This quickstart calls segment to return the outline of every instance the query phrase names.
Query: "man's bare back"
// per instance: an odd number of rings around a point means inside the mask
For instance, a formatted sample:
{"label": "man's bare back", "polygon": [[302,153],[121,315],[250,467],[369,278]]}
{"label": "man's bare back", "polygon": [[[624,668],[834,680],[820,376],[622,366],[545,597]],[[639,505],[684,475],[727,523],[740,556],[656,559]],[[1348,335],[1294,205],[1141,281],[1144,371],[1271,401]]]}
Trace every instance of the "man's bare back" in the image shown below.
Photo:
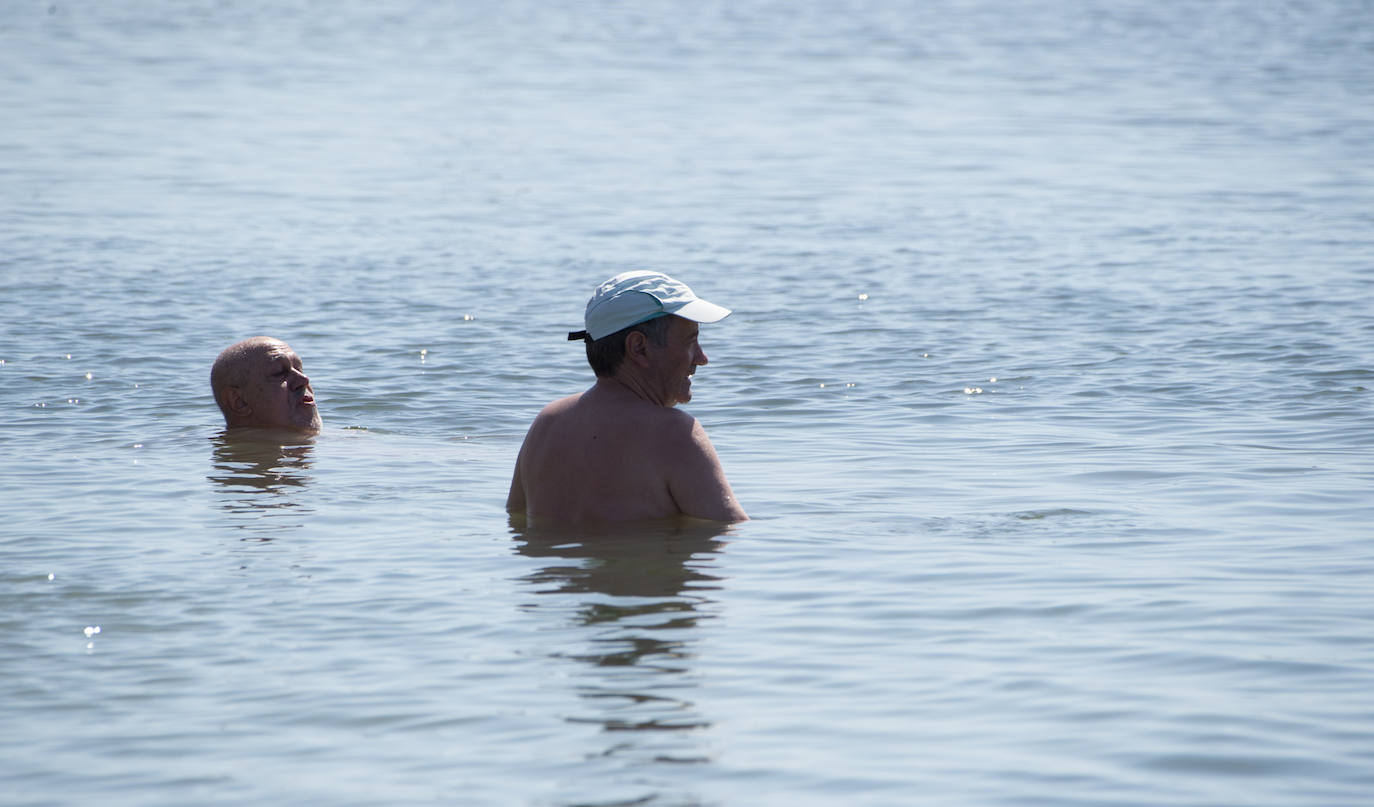
{"label": "man's bare back", "polygon": [[576,523],[660,519],[682,515],[721,521],[743,521],[749,518],[736,500],[705,430],[694,417],[673,407],[691,400],[692,375],[709,361],[698,343],[699,322],[716,322],[731,312],[696,297],[686,285],[659,273],[631,271],[602,283],[587,306],[586,330],[569,336],[584,341],[597,381],[588,391],[547,404],[532,423],[517,458],[506,509],[538,520]]}
{"label": "man's bare back", "polygon": [[555,401],[544,408],[532,424],[518,459],[507,506],[513,513],[522,511],[532,518],[572,522],[660,519],[682,514],[721,521],[738,521],[748,518],[735,499],[713,447],[699,421],[683,411],[646,402],[613,380],[603,379],[586,392]]}

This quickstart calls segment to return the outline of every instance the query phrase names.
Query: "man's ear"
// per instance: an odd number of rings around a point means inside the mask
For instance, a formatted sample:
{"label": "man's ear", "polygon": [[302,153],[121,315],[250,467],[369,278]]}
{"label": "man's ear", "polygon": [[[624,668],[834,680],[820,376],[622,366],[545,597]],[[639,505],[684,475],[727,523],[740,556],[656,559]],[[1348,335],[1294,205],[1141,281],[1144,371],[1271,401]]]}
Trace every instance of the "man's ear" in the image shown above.
{"label": "man's ear", "polygon": [[223,393],[223,399],[229,412],[237,416],[246,416],[251,415],[253,411],[251,406],[242,394],[239,388],[235,386],[225,386]]}
{"label": "man's ear", "polygon": [[625,349],[625,357],[641,367],[647,367],[649,363],[648,358],[648,340],[645,334],[639,331],[632,331],[626,336]]}

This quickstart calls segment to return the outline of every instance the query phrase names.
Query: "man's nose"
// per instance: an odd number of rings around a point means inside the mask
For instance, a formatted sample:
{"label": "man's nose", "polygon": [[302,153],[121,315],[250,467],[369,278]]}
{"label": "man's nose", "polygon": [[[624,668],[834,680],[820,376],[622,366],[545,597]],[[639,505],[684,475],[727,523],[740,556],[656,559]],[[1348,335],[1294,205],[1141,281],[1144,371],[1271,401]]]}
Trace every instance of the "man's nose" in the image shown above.
{"label": "man's nose", "polygon": [[293,370],[292,373],[291,388],[296,389],[310,385],[310,378],[301,370]]}
{"label": "man's nose", "polygon": [[696,350],[697,354],[695,364],[699,366],[708,364],[709,360],[703,349],[698,345]]}

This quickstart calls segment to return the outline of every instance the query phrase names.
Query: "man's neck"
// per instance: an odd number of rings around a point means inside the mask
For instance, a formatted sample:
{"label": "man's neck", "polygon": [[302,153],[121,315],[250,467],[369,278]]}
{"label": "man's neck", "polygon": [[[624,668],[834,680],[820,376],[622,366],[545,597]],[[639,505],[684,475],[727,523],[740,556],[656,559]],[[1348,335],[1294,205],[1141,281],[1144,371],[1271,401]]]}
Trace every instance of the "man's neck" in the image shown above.
{"label": "man's neck", "polygon": [[611,377],[601,377],[597,379],[596,387],[604,392],[608,396],[621,399],[630,398],[646,403],[658,406],[668,406],[644,379],[637,374],[621,370]]}

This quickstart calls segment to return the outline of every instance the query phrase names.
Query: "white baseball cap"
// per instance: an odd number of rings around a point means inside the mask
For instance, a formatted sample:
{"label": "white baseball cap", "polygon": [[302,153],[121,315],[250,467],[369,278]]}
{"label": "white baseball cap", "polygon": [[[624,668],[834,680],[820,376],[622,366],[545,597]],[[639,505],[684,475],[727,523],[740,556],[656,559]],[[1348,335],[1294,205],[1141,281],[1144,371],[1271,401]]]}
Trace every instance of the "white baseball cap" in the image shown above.
{"label": "white baseball cap", "polygon": [[697,297],[687,285],[662,273],[639,270],[622,273],[607,280],[599,286],[587,304],[584,317],[585,331],[569,333],[569,340],[579,340],[587,336],[597,340],[628,327],[665,315],[675,315],[700,323],[717,322],[730,314],[731,310]]}

